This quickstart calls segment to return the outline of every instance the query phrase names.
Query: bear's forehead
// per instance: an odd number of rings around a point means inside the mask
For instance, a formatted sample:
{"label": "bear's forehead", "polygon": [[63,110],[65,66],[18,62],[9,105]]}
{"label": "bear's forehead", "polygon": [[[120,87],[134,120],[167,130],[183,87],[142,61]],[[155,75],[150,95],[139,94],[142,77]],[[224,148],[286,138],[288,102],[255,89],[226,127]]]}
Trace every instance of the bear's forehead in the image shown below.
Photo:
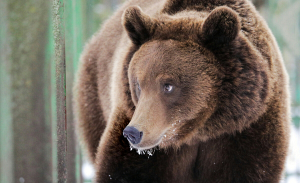
{"label": "bear's forehead", "polygon": [[198,44],[188,40],[180,41],[172,39],[166,40],[152,40],[147,42],[141,46],[139,50],[135,53],[134,58],[138,63],[147,64],[154,64],[154,61],[158,61],[157,66],[162,66],[158,63],[173,64],[178,62],[178,64],[183,62],[187,63],[195,59],[202,57],[213,57],[212,53],[207,49]]}
{"label": "bear's forehead", "polygon": [[137,66],[147,69],[149,67],[153,68],[153,70],[158,71],[161,69],[165,69],[169,67],[174,67],[179,66],[180,62],[181,63],[184,56],[187,56],[185,52],[189,49],[186,47],[184,47],[184,43],[180,42],[179,41],[170,39],[171,40],[156,40],[150,41],[141,46],[141,47],[136,53],[134,57],[134,61],[135,61]]}
{"label": "bear's forehead", "polygon": [[[145,80],[149,79],[152,80],[158,77],[163,76],[169,76],[174,78],[176,76],[193,74],[194,72],[198,72],[199,67],[209,58],[207,55],[206,50],[202,50],[192,42],[182,42],[175,40],[159,40],[151,41],[141,46],[134,56],[132,61],[135,68],[135,71],[134,71],[138,78]],[[193,69],[189,69],[192,67]]]}
{"label": "bear's forehead", "polygon": [[197,40],[198,38],[197,36],[201,30],[201,27],[206,17],[209,13],[208,12],[184,11],[171,16],[169,15],[163,15],[158,18],[156,22],[156,28],[153,36],[152,39],[166,40],[167,39],[173,39],[182,41],[187,40]]}
{"label": "bear's forehead", "polygon": [[188,40],[197,40],[197,37],[198,33],[201,29],[201,27],[203,20],[199,19],[195,20],[192,18],[185,17],[187,18],[184,18],[176,19],[172,21],[168,20],[164,20],[164,21],[158,23],[157,27],[153,36],[152,39],[162,40],[173,39],[181,41]]}
{"label": "bear's forehead", "polygon": [[146,77],[145,80],[148,77],[152,76],[154,77],[161,73],[166,73],[170,70],[172,70],[172,62],[174,65],[178,65],[179,59],[176,59],[172,53],[178,52],[178,51],[175,45],[176,43],[172,40],[169,40],[165,41],[152,41],[141,46],[141,47],[137,52],[134,57],[132,62],[135,66],[135,71],[138,76],[142,79],[142,78]]}

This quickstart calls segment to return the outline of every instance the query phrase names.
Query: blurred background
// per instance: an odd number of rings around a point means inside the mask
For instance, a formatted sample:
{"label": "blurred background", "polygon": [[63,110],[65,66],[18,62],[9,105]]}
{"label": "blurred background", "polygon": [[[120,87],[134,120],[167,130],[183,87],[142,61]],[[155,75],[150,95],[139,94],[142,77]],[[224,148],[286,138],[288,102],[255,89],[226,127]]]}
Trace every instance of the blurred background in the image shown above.
{"label": "blurred background", "polygon": [[[74,119],[72,113],[72,90],[74,75],[78,66],[79,57],[86,41],[101,27],[101,23],[109,17],[119,6],[122,0],[28,0],[24,1],[14,0],[0,0],[0,183],[12,183],[73,182],[71,183],[90,182],[94,174],[92,166],[86,159],[78,145],[74,132]],[[290,79],[290,88],[292,100],[292,124],[290,147],[283,183],[300,183],[300,0],[253,0],[257,9],[266,20],[277,40],[283,56]]]}

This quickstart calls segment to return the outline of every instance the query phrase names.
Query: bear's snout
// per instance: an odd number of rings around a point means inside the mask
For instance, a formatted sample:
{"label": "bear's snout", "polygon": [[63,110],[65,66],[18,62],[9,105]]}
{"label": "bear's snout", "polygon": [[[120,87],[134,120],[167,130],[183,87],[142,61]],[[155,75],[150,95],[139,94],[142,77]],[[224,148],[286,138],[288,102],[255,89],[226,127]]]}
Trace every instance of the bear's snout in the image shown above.
{"label": "bear's snout", "polygon": [[123,136],[128,139],[128,142],[129,140],[132,144],[136,144],[140,143],[141,140],[143,135],[143,132],[141,132],[134,127],[132,126],[127,126],[123,131]]}

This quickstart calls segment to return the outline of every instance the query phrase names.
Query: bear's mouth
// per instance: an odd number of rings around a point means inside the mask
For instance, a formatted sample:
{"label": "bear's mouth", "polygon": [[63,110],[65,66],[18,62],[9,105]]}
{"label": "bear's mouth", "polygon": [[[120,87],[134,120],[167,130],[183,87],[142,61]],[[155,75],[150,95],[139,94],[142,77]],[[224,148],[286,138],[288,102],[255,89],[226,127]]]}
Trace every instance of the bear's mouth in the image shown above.
{"label": "bear's mouth", "polygon": [[155,140],[154,142],[147,141],[136,144],[131,144],[133,143],[129,142],[130,143],[130,147],[131,151],[133,149],[135,149],[140,152],[143,151],[147,151],[153,149],[154,149],[159,146],[159,145],[161,142],[163,138],[162,137],[164,136],[161,136],[157,139],[159,140]]}
{"label": "bear's mouth", "polygon": [[142,149],[137,149],[130,145],[130,151],[134,150],[132,149],[136,150],[136,152],[140,155],[145,155],[147,154],[149,156],[153,156],[155,152],[155,151],[159,149],[159,146],[158,145],[153,147],[149,149],[145,149],[141,150]]}

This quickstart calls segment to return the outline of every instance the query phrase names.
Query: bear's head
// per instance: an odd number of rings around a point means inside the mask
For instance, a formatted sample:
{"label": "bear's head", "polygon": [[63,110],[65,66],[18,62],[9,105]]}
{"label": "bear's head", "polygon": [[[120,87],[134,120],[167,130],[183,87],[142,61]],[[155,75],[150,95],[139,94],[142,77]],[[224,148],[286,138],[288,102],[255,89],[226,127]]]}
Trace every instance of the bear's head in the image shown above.
{"label": "bear's head", "polygon": [[192,143],[198,140],[205,140],[216,137],[225,133],[234,133],[242,130],[259,117],[265,109],[264,103],[267,97],[266,89],[268,85],[267,74],[262,68],[267,67],[265,63],[259,62],[263,60],[259,52],[255,50],[251,44],[240,31],[241,27],[238,14],[228,7],[219,7],[211,12],[203,13],[194,12],[172,16],[161,14],[155,18],[147,15],[137,6],[127,8],[123,15],[123,24],[128,35],[137,51],[133,55],[130,62],[128,72],[130,90],[133,102],[136,107],[132,118],[128,126],[124,129],[123,134],[129,141],[134,148],[141,150],[149,149],[157,146],[164,148],[172,146],[179,147],[185,143]]}

